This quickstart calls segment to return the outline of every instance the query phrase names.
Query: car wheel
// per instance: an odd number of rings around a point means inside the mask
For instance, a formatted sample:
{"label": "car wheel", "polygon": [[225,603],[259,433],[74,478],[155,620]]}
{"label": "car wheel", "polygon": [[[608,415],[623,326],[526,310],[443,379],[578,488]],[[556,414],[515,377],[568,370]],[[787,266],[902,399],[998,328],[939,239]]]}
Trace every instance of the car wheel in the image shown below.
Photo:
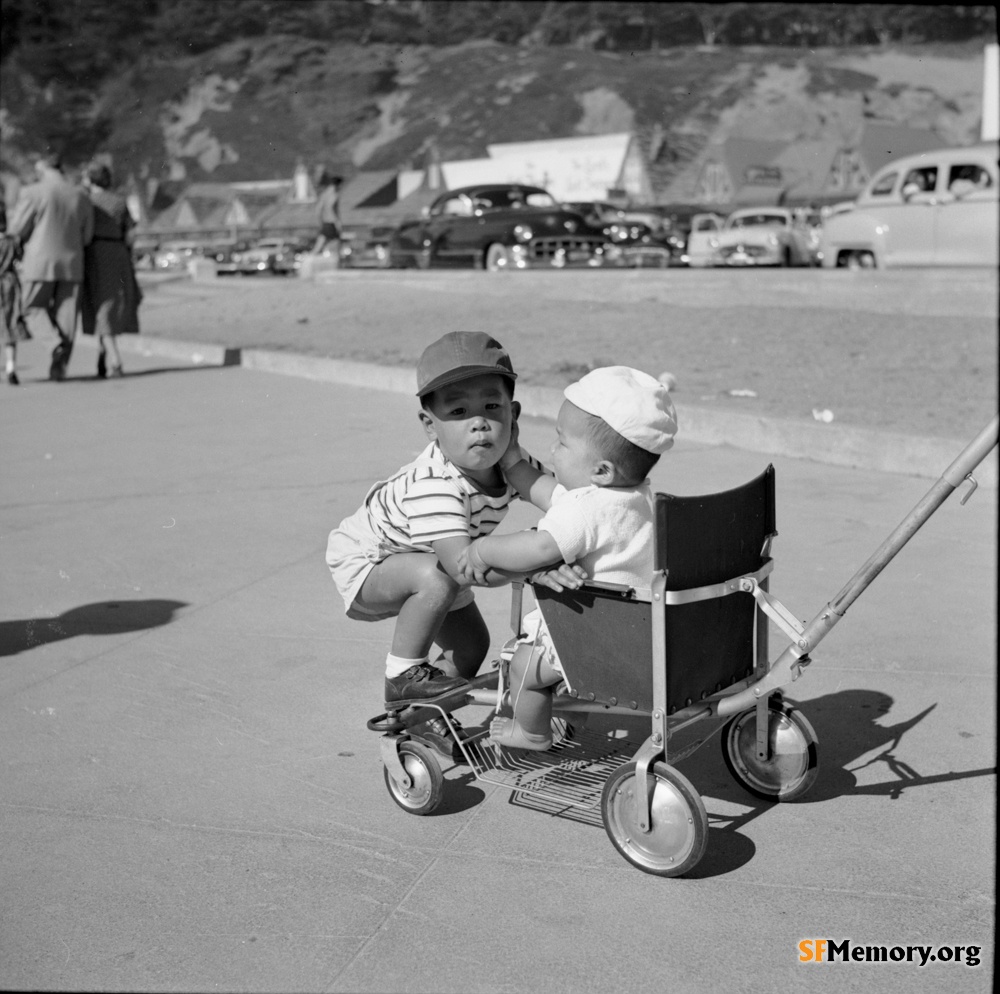
{"label": "car wheel", "polygon": [[484,258],[484,267],[487,271],[494,272],[507,269],[509,261],[508,251],[506,247],[499,243],[492,243],[487,247]]}
{"label": "car wheel", "polygon": [[877,268],[874,254],[869,251],[855,251],[848,254],[846,260],[846,267],[853,270],[866,269],[873,269]]}

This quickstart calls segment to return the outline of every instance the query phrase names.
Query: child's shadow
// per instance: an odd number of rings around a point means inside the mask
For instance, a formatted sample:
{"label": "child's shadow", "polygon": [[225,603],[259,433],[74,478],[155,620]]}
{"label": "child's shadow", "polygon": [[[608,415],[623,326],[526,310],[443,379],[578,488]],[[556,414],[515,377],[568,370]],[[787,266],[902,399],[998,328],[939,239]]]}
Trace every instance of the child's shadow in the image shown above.
{"label": "child's shadow", "polygon": [[186,606],[186,602],[158,599],[97,602],[83,605],[63,612],[60,616],[0,621],[0,656],[11,656],[42,645],[82,635],[105,635],[132,632],[164,625],[172,621],[176,610]]}

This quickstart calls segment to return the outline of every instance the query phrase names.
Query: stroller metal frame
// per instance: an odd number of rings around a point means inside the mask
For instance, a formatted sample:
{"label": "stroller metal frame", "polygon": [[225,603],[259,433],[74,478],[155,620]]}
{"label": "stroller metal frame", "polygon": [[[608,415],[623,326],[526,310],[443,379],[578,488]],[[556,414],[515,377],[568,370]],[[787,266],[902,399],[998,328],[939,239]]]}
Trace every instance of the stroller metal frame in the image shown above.
{"label": "stroller metal frame", "polygon": [[[424,705],[375,716],[367,726],[379,733],[386,785],[397,804],[413,814],[430,814],[443,797],[443,775],[435,750],[469,766],[476,778],[567,808],[595,809],[598,805],[608,837],[627,861],[650,874],[675,877],[692,869],[704,853],[709,823],[700,794],[673,765],[704,744],[704,738],[671,755],[668,743],[678,731],[706,718],[730,718],[723,732],[722,755],[735,780],[756,797],[785,802],[805,794],[818,775],[817,736],[805,716],[781,697],[780,689],[799,678],[814,649],[857,598],[952,492],[968,481],[964,504],[978,485],[971,473],[997,444],[1000,418],[996,416],[960,454],[908,515],[839,592],[810,622],[803,624],[768,590],[774,529],[774,476],[770,466],[756,480],[725,493],[687,499],[656,494],[657,549],[650,588],[638,590],[594,583],[558,595],[541,587],[534,592],[567,675],[567,686],[553,696],[553,714],[563,720],[564,737],[547,753],[531,753],[487,744],[487,728],[464,738],[450,713],[468,704],[489,705],[498,711],[506,698],[496,669],[470,681],[470,685]],[[588,713],[650,718],[650,733],[637,749],[629,740],[565,724]],[[637,667],[610,669],[599,645],[624,633],[643,641],[651,660],[650,681],[636,680]],[[671,566],[671,528],[677,545],[710,522],[708,565]],[[503,662],[533,647],[522,642],[522,583],[515,583],[510,623],[515,636],[501,652]],[[768,619],[791,640],[772,664],[768,662]],[[441,716],[452,740],[445,744],[426,733],[425,722]],[[590,628],[574,636],[584,612]],[[708,582],[697,582],[705,568],[716,573]],[[747,540],[761,540],[748,553]]]}

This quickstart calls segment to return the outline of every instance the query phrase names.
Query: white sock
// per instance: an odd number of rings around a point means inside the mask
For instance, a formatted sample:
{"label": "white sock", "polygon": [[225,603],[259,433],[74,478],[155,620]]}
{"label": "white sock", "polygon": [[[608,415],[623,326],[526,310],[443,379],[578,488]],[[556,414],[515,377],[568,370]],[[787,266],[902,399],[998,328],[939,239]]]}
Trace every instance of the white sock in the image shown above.
{"label": "white sock", "polygon": [[428,662],[427,656],[415,659],[399,657],[389,653],[386,658],[386,668],[385,672],[386,678],[394,678],[400,676],[410,668],[419,664]]}

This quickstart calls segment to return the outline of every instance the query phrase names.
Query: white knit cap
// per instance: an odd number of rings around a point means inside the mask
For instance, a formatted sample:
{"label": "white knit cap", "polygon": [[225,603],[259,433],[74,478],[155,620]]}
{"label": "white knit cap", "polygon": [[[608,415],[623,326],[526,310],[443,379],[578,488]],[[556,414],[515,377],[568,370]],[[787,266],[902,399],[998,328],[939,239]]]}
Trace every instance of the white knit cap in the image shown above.
{"label": "white knit cap", "polygon": [[659,455],[671,448],[677,429],[676,414],[666,387],[650,374],[625,366],[613,366],[595,369],[565,388],[564,395],[567,400],[585,412],[601,418],[613,429],[629,441],[645,451]]}

